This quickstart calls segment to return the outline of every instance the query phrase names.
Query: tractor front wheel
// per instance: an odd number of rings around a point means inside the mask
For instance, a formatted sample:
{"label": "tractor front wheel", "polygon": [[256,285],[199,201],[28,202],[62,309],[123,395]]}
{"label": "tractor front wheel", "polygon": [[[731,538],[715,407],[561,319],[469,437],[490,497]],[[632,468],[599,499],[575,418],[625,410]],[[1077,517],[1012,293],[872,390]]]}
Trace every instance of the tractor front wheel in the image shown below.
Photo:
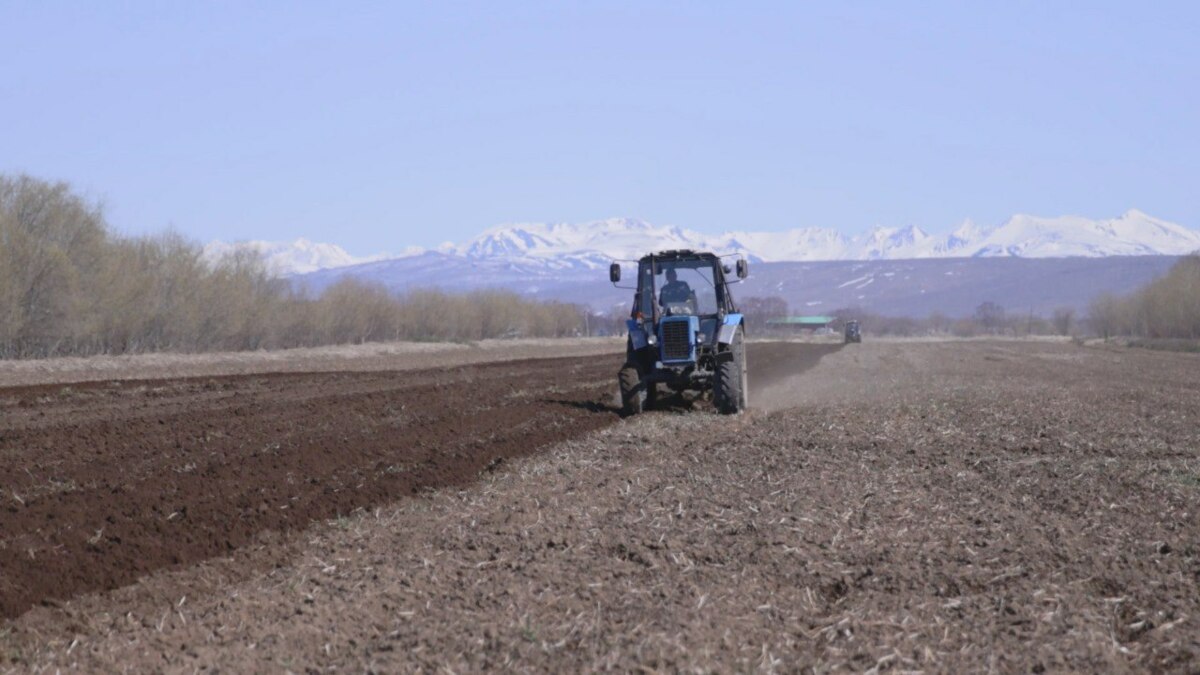
{"label": "tractor front wheel", "polygon": [[619,371],[618,379],[622,405],[622,415],[630,416],[642,413],[646,403],[646,391],[642,384],[640,370],[635,364],[627,364]]}
{"label": "tractor front wheel", "polygon": [[746,367],[745,349],[742,334],[739,329],[728,351],[718,356],[714,394],[714,402],[718,411],[723,414],[735,414],[746,410],[748,402],[748,386]]}

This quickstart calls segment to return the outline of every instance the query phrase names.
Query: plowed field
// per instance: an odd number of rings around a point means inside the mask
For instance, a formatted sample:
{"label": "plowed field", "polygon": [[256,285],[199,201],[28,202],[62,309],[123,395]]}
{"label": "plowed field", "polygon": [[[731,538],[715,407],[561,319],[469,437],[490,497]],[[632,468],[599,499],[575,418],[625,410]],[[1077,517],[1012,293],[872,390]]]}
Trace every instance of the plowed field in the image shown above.
{"label": "plowed field", "polygon": [[409,372],[296,374],[155,381],[123,381],[0,390],[0,489],[4,490],[0,554],[0,615],[15,616],[37,603],[126,584],[157,568],[196,561],[241,547],[262,530],[288,530],[427,489],[466,482],[502,461],[615,421],[616,414],[595,414],[612,398],[612,358],[533,361]]}
{"label": "plowed field", "polygon": [[[425,490],[468,482],[505,461],[618,420],[611,396],[619,355],[519,361],[427,370],[273,374],[165,380],[122,380],[0,389],[0,505],[0,616],[14,617],[35,604],[124,585],[153,570],[225,554],[247,543],[263,530],[286,531]],[[795,368],[814,361],[823,350],[811,348],[783,359]],[[787,345],[762,345],[763,363],[778,362]],[[672,401],[688,409],[690,401]]]}
{"label": "plowed field", "polygon": [[0,610],[0,668],[436,671],[440,670],[801,671],[809,670],[1194,671],[1200,651],[1200,357],[1033,342],[875,343],[859,345],[751,344],[752,413],[734,418],[717,416],[706,403],[671,396],[659,411],[622,421],[611,406],[619,354],[435,368],[109,381],[0,389]]}

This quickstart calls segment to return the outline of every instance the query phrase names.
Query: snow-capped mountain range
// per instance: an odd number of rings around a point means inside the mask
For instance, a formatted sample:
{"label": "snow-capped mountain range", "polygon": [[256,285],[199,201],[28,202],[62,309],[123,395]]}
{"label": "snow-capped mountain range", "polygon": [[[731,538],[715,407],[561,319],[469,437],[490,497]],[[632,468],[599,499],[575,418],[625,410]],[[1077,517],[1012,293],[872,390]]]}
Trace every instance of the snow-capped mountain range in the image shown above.
{"label": "snow-capped mountain range", "polygon": [[606,265],[610,260],[636,258],[651,250],[689,248],[743,254],[758,262],[832,261],[837,260],[881,260],[1009,256],[1028,258],[1131,255],[1180,255],[1200,250],[1200,233],[1132,209],[1116,219],[1096,220],[1073,216],[1052,218],[1018,215],[997,226],[980,226],[968,220],[948,235],[934,236],[916,226],[897,228],[877,227],[861,235],[848,236],[831,229],[806,228],[777,232],[733,231],[718,235],[707,235],[679,227],[652,225],[635,219],[614,219],[578,224],[526,224],[494,227],[455,251],[468,259],[501,259],[597,265]]}
{"label": "snow-capped mountain range", "polygon": [[276,242],[257,240],[233,243],[214,241],[204,246],[203,258],[210,262],[215,262],[239,250],[252,250],[261,254],[269,269],[274,273],[287,276],[312,272],[323,269],[339,268],[394,257],[384,254],[365,257],[355,257],[336,244],[313,242],[304,237],[290,242]]}
{"label": "snow-capped mountain range", "polygon": [[725,253],[740,253],[757,262],[850,261],[986,257],[1048,258],[1147,255],[1183,255],[1200,250],[1200,232],[1132,210],[1114,219],[1096,220],[1075,216],[1048,218],[1019,214],[996,226],[982,226],[968,220],[947,235],[932,235],[916,226],[897,228],[877,227],[863,234],[848,236],[831,229],[804,228],[778,232],[732,231],[714,236],[675,226],[658,226],[637,219],[617,218],[583,223],[517,224],[496,227],[461,245],[446,244],[433,251],[412,248],[401,255],[356,258],[337,245],[314,243],[303,239],[288,243],[255,241],[243,244],[211,243],[205,253],[213,259],[241,246],[250,246],[264,253],[273,268],[287,275],[390,259],[400,259],[433,253],[469,261],[494,262],[546,272],[600,268],[615,259],[636,259],[648,251],[687,248]]}

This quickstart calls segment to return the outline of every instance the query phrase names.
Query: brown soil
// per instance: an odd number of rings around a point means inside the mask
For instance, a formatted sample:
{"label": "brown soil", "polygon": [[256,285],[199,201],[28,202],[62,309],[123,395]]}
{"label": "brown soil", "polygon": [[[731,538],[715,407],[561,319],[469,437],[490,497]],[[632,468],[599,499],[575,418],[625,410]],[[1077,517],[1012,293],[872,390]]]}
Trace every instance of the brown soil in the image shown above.
{"label": "brown soil", "polygon": [[[553,434],[501,442],[517,453],[542,445],[543,451],[482,473],[488,459],[461,473],[459,486],[392,501],[381,491],[374,509],[301,530],[294,520],[290,536],[253,540],[231,555],[157,572],[128,587],[37,608],[0,626],[0,664],[20,669],[302,671],[691,671],[1194,672],[1200,653],[1200,362],[1195,355],[1096,349],[1045,343],[878,343],[858,345],[751,345],[753,414],[728,419],[683,400],[641,417],[619,422],[609,407],[616,356],[584,367],[595,387],[554,393],[551,362],[413,373],[408,378],[445,378],[446,388],[477,399],[481,411],[500,406],[503,379],[534,396],[494,419],[519,426],[523,415],[561,421],[563,442],[548,446]],[[345,493],[386,481],[378,465],[409,445],[369,440],[385,434],[376,396],[400,385],[379,374],[302,380],[306,393],[282,385],[292,376],[225,379],[275,406],[246,421],[216,391],[182,391],[203,381],[165,383],[187,406],[224,411],[204,429],[274,429],[297,449],[310,445],[276,429],[300,428],[347,463],[318,488],[302,484],[279,499],[324,500],[326,485]],[[71,407],[68,394],[39,390],[6,398],[1,460],[7,481],[21,478],[10,455],[37,456],[30,439],[45,428],[67,438],[68,420],[120,414],[123,388],[104,384]],[[304,409],[329,429],[291,415],[293,401],[322,398],[311,386],[328,388],[334,400]],[[131,445],[154,433],[151,402],[141,401],[138,433],[121,437]],[[284,478],[304,453],[289,449],[266,474]],[[256,452],[270,462],[262,434],[217,463]],[[183,464],[148,459],[173,452],[146,441],[137,457],[166,468]],[[474,456],[455,436],[436,436],[443,452]],[[466,414],[442,422],[463,425],[464,440],[484,437]],[[388,454],[384,459],[359,459],[359,446]],[[66,558],[98,556],[85,547],[60,553]],[[184,526],[175,538],[203,538]]]}
{"label": "brown soil", "polygon": [[[616,410],[609,406],[619,355],[565,359],[543,359],[419,371],[271,374],[241,377],[95,382],[0,389],[0,617],[13,617],[36,604],[125,585],[152,571],[228,553],[248,543],[264,530],[283,532],[429,489],[465,483],[513,458],[616,421]],[[828,349],[791,350],[795,369],[811,367]],[[760,345],[764,363],[777,360],[789,345]]]}
{"label": "brown soil", "polygon": [[191,563],[241,547],[263,530],[286,531],[424,490],[473,480],[482,470],[617,420],[614,413],[600,413],[610,398],[614,368],[611,357],[533,361],[411,372],[296,374],[11,388],[0,391],[0,616],[13,617],[35,604],[94,590],[115,588],[162,567]]}

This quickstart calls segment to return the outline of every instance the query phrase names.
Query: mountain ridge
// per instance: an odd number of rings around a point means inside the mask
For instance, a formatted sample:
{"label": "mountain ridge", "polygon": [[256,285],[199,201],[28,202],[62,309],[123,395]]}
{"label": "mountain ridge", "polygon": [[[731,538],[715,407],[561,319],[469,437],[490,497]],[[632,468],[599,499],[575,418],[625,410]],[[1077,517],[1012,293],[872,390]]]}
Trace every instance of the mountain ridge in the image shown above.
{"label": "mountain ridge", "polygon": [[1049,218],[1018,213],[999,225],[981,226],[967,219],[947,235],[932,235],[914,224],[902,227],[876,227],[857,235],[846,235],[831,229],[808,227],[779,232],[731,231],[713,236],[674,226],[655,226],[637,219],[616,218],[577,224],[557,223],[526,223],[491,228],[454,251],[467,258],[479,260],[495,258],[576,261],[597,267],[606,260],[637,257],[650,250],[690,248],[742,254],[757,262],[796,262],[978,257],[1100,257],[1122,255],[1183,255],[1200,249],[1200,232],[1150,216],[1133,208],[1116,218],[1097,220],[1076,216]]}
{"label": "mountain ridge", "polygon": [[712,235],[673,225],[655,225],[635,218],[611,218],[581,223],[517,223],[491,227],[466,242],[427,249],[412,247],[400,255],[353,256],[336,244],[323,244],[301,239],[291,242],[256,241],[237,244],[214,242],[205,247],[206,257],[214,260],[242,246],[261,252],[276,271],[288,276],[373,262],[399,260],[432,252],[478,262],[504,262],[516,267],[550,271],[599,269],[615,259],[633,260],[650,251],[687,248],[744,255],[754,262],[848,261],[988,257],[1051,258],[1157,255],[1183,255],[1200,250],[1200,232],[1131,209],[1116,218],[1095,220],[1079,216],[1042,217],[1018,213],[998,225],[979,225],[968,218],[947,234],[933,235],[916,225],[878,227],[850,236],[828,228],[806,227],[777,232],[738,230]]}

